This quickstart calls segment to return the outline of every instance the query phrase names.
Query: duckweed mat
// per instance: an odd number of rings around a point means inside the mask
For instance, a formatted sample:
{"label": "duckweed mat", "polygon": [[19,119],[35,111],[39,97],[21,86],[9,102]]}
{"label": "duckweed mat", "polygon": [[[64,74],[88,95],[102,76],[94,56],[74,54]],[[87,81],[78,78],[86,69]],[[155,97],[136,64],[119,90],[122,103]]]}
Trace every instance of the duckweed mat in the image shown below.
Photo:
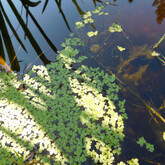
{"label": "duckweed mat", "polygon": [[78,38],[66,39],[67,42],[63,43],[63,48],[59,53],[55,61],[46,66],[34,66],[28,73],[23,76],[23,79],[19,79],[16,73],[0,73],[0,148],[0,155],[1,165],[14,164],[63,164],[112,164],[115,160],[115,155],[121,155],[121,143],[124,138],[124,124],[123,120],[128,118],[124,106],[125,101],[118,98],[119,87],[115,82],[115,77],[107,74],[99,68],[94,68],[83,65],[82,62],[88,57],[80,55],[78,50],[74,47],[83,44]]}

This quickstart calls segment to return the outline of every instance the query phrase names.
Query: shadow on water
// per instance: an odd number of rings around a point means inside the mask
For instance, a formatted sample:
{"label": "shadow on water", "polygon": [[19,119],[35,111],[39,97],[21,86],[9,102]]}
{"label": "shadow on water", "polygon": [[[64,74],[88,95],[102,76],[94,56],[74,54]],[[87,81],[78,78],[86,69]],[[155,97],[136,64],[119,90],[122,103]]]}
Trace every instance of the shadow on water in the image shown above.
{"label": "shadow on water", "polygon": [[[2,40],[4,40],[4,42],[7,52],[12,70],[14,70],[19,71],[20,69],[19,62],[16,55],[13,44],[10,39],[8,29],[6,25],[5,24],[4,17],[6,21],[15,37],[20,44],[23,49],[27,52],[27,50],[24,45],[16,31],[13,27],[11,22],[7,15],[4,7],[2,2],[0,3],[1,9],[1,35],[0,40],[1,44],[0,53],[3,59],[7,59],[5,57],[5,47],[4,49]],[[11,8],[13,12],[16,16],[19,23],[22,27],[31,44],[35,50],[41,60],[44,64],[46,64],[50,62],[46,57],[43,50],[42,50],[37,42],[31,33],[29,29],[22,19],[20,14],[18,12],[14,5],[10,0],[7,1]],[[56,47],[47,36],[35,18],[32,14],[29,9],[31,7],[37,7],[40,3],[40,1],[34,2],[29,2],[22,0],[21,1],[22,5],[23,5],[26,12],[26,23],[28,19],[28,15],[29,15],[40,32],[48,44],[52,49],[55,53],[57,53],[57,49]],[[156,12],[157,16],[157,21],[160,25],[163,22],[165,10],[164,7],[164,2],[163,0],[159,1],[155,0],[152,5],[157,7],[155,14]],[[71,31],[71,29],[68,22],[63,10],[62,11],[61,3],[62,5],[62,0],[58,1],[54,1],[58,7],[60,13],[69,31]],[[85,13],[81,8],[81,7],[77,2],[76,0],[72,0],[73,4],[75,5],[77,10],[80,15],[82,15]],[[44,12],[48,7],[49,1],[45,1],[44,4],[42,12]],[[95,4],[96,7],[97,3],[102,3],[102,1],[100,0],[93,0],[94,6]],[[128,2],[132,2],[134,1],[130,1]],[[118,1],[113,1],[116,2]]]}
{"label": "shadow on water", "polygon": [[[18,12],[14,4],[11,0],[6,1],[11,8],[13,13],[16,17],[18,22],[21,26],[25,34],[28,38],[33,48],[37,54],[38,56],[45,65],[49,63],[50,62],[46,57],[43,50],[40,48],[39,44],[34,37],[30,31],[28,27],[28,14],[32,20],[38,29],[38,30],[42,35],[48,44],[52,49],[55,53],[57,53],[57,49],[56,47],[48,37],[33,15],[28,8],[33,7],[37,7],[40,3],[41,1],[34,2],[21,0],[21,2],[26,12],[26,24],[24,21],[21,16]],[[6,13],[5,9],[3,6],[3,2],[0,2],[0,7],[1,27],[1,32],[0,41],[1,45],[0,49],[0,53],[3,59],[5,60],[5,49],[6,49],[9,59],[11,67],[11,69],[16,71],[18,72],[20,71],[20,67],[14,47],[9,35],[9,31],[11,30],[13,34],[19,43],[22,48],[23,48],[25,52],[29,52],[28,51],[20,38],[19,34],[17,34],[17,32],[14,28],[9,18]],[[71,31],[71,29],[66,17],[61,7],[62,0],[59,1],[55,0],[55,4],[56,4],[63,19],[69,31]],[[76,0],[72,0],[73,4],[76,6],[77,10],[80,15],[83,15],[84,13],[81,8],[78,4]],[[49,1],[46,0],[42,11],[43,13],[46,9]],[[97,0],[93,0],[93,2],[96,6],[96,2],[102,3],[101,2],[103,1]],[[3,42],[4,40],[5,47],[6,48],[4,48],[2,40]],[[8,25],[8,27],[5,23],[5,19]]]}

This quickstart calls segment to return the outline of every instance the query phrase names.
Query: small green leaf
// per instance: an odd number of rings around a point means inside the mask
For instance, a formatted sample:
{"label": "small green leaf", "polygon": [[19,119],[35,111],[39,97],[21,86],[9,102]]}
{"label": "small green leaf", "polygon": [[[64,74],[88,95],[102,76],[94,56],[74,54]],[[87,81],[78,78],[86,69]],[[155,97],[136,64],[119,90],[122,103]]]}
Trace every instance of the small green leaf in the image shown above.
{"label": "small green leaf", "polygon": [[144,137],[143,137],[139,138],[139,140],[137,141],[137,145],[138,143],[141,147],[142,146],[146,143],[146,139],[145,141]]}
{"label": "small green leaf", "polygon": [[103,12],[101,12],[97,15],[103,15]]}
{"label": "small green leaf", "polygon": [[116,23],[114,23],[109,27],[109,31],[112,33],[117,32],[122,32],[122,29],[120,25]]}
{"label": "small green leaf", "polygon": [[72,37],[74,36],[74,33],[70,33],[69,36]]}
{"label": "small green leaf", "polygon": [[92,32],[94,31],[91,31],[86,34],[90,37],[98,35],[98,31]]}
{"label": "small green leaf", "polygon": [[123,51],[126,49],[120,46],[117,46],[118,50],[122,52]]}
{"label": "small green leaf", "polygon": [[160,56],[160,53],[159,53],[155,51],[151,52],[151,55],[154,57]]}
{"label": "small green leaf", "polygon": [[104,15],[109,15],[109,12],[105,12]]}
{"label": "small green leaf", "polygon": [[85,26],[84,25],[82,22],[79,21],[75,23],[77,29],[79,29]]}

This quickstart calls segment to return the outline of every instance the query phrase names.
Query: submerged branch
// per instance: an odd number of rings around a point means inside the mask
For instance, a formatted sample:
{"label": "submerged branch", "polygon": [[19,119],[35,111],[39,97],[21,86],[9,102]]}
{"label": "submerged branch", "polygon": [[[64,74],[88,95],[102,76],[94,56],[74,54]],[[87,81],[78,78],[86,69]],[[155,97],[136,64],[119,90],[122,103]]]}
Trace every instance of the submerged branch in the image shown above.
{"label": "submerged branch", "polygon": [[165,119],[163,118],[159,112],[158,112],[148,104],[146,104],[148,103],[144,100],[136,93],[131,89],[122,81],[110,70],[108,69],[101,63],[93,57],[90,57],[93,59],[101,66],[109,73],[114,76],[115,76],[115,77],[120,84],[125,88],[139,100],[139,101],[145,105],[145,107],[159,118],[165,123]]}

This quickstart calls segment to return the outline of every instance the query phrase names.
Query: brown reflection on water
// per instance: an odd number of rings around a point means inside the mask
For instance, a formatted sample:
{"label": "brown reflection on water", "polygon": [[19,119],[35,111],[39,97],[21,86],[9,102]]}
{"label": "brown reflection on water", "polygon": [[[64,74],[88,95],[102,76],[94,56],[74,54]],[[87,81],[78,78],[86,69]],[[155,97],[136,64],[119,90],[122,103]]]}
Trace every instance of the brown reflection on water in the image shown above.
{"label": "brown reflection on water", "polygon": [[153,5],[153,6],[157,6],[157,8],[155,12],[157,15],[157,19],[156,19],[159,24],[160,24],[164,21],[162,20],[165,19],[165,0],[154,0]]}
{"label": "brown reflection on water", "polygon": [[[156,7],[155,13],[157,16],[156,20],[158,24],[161,24],[165,18],[165,0],[154,0],[154,2],[152,4],[153,7],[157,6]],[[133,0],[128,0],[129,3],[133,2]],[[117,0],[114,0],[114,2],[117,2]],[[144,2],[145,1],[141,2],[143,5]],[[143,12],[144,11],[140,11],[139,13]]]}

